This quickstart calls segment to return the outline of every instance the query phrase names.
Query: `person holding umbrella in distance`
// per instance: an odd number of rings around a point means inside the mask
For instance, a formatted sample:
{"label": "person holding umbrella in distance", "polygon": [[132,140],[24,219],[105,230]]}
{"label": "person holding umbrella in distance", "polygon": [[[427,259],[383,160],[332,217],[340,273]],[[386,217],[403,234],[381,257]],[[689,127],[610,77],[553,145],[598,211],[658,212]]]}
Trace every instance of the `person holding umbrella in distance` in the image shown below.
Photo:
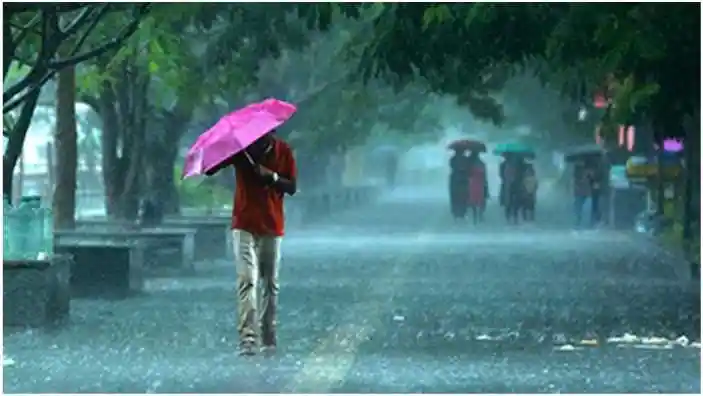
{"label": "person holding umbrella in distance", "polygon": [[[253,104],[225,116],[209,130],[199,137],[188,153],[184,170],[184,177],[203,175],[211,176],[229,166],[235,166],[236,188],[233,207],[232,230],[237,271],[238,323],[241,355],[255,355],[260,341],[265,351],[274,352],[276,345],[276,311],[279,286],[278,273],[281,240],[284,234],[284,195],[293,195],[296,191],[296,163],[289,145],[275,136],[275,128],[282,124],[296,111],[295,106],[275,99],[269,99],[263,102]],[[262,290],[261,303],[258,294],[259,286]]]}
{"label": "person holding umbrella in distance", "polygon": [[467,207],[471,209],[473,223],[477,224],[483,221],[486,206],[486,202],[489,196],[488,189],[487,175],[485,163],[480,159],[480,153],[485,152],[486,148],[485,144],[479,141],[468,139],[463,139],[451,142],[450,147],[458,152],[469,151],[469,155],[466,159],[466,174],[467,190],[466,203]]}
{"label": "person holding umbrella in distance", "polygon": [[575,225],[576,229],[581,227],[584,208],[590,201],[590,226],[593,227],[597,226],[601,219],[601,199],[604,191],[607,187],[607,175],[605,162],[606,156],[605,150],[599,144],[590,144],[572,148],[565,154],[565,160],[573,164],[573,208]]}
{"label": "person holding umbrella in distance", "polygon": [[523,144],[515,142],[500,144],[494,149],[494,154],[501,156],[505,159],[500,165],[499,174],[501,182],[500,197],[501,204],[504,208],[507,223],[518,224],[519,220],[519,214],[524,206],[526,196],[523,182],[526,167],[525,160],[529,158],[534,158],[535,154],[532,148]]}
{"label": "person holding umbrella in distance", "polygon": [[467,148],[464,140],[459,140],[449,144],[448,148],[454,151],[453,155],[450,159],[449,165],[450,169],[449,186],[450,209],[453,217],[456,221],[462,220],[465,218],[468,207],[468,194],[469,190],[468,185],[469,180],[468,175],[470,163],[468,158],[465,154]]}

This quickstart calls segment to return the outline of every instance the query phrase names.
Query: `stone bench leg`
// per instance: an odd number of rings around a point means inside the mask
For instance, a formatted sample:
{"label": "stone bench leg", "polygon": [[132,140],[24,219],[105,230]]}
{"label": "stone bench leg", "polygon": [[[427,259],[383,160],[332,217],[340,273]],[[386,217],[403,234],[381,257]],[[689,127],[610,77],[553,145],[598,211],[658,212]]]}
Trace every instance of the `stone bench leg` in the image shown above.
{"label": "stone bench leg", "polygon": [[70,311],[70,258],[65,256],[54,256],[45,267],[20,266],[16,267],[9,262],[4,263],[3,296],[3,318],[5,327],[52,327],[64,324],[69,319]]}

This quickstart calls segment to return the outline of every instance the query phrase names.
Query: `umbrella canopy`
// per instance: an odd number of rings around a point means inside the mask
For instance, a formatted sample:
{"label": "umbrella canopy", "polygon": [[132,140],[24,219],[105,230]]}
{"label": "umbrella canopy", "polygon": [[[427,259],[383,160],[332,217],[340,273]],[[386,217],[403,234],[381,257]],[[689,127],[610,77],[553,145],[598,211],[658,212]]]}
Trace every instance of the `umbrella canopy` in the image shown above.
{"label": "umbrella canopy", "polygon": [[484,152],[486,151],[486,147],[484,143],[480,141],[471,139],[459,139],[461,140],[456,140],[452,142],[448,145],[448,148],[453,150],[460,151],[469,151]]}
{"label": "umbrella canopy", "polygon": [[236,154],[244,150],[257,140],[285,122],[295,113],[296,107],[289,103],[275,99],[268,99],[262,102],[252,104],[228,114],[223,117],[213,126],[201,135],[187,152],[183,172],[183,178],[200,175],[216,167]]}
{"label": "umbrella canopy", "polygon": [[506,143],[498,144],[494,150],[494,154],[503,156],[510,155],[516,155],[526,157],[534,157],[535,153],[533,149],[529,146],[525,144],[516,142]]}
{"label": "umbrella canopy", "polygon": [[589,157],[594,157],[606,155],[606,151],[599,145],[594,143],[590,144],[579,146],[566,150],[564,157],[565,161],[571,162],[575,161]]}

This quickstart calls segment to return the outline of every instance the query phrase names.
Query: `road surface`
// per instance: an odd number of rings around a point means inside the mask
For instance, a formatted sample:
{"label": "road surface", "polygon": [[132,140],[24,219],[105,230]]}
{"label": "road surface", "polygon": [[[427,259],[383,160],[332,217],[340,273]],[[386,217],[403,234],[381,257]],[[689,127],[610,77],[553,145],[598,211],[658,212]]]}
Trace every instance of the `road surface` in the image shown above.
{"label": "road surface", "polygon": [[438,193],[399,189],[368,208],[338,214],[322,225],[290,231],[284,243],[278,355],[243,358],[236,355],[234,268],[228,261],[201,263],[196,277],[149,280],[146,295],[122,301],[73,301],[73,322],[56,332],[27,331],[5,334],[4,392],[194,393],[275,392],[459,392],[464,393],[607,392],[700,392],[700,283],[688,280],[686,267],[632,235],[607,231],[571,232],[562,216],[569,208],[544,199],[535,225],[506,226],[495,207],[488,211],[487,225],[456,224],[449,218],[446,200]]}

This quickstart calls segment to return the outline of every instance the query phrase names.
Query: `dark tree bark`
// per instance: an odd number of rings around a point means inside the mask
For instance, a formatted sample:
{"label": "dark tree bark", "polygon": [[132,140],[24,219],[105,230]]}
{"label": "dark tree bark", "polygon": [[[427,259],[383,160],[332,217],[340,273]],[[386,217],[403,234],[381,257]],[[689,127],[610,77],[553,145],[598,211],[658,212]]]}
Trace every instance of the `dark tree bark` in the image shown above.
{"label": "dark tree bark", "polygon": [[177,105],[174,111],[165,111],[157,131],[151,131],[147,145],[149,154],[146,158],[149,191],[148,195],[161,203],[164,214],[177,214],[180,210],[180,202],[175,177],[175,167],[179,151],[181,138],[185,135],[192,115],[192,107]]}
{"label": "dark tree bark", "polygon": [[700,111],[696,111],[695,115],[688,115],[684,121],[685,139],[684,145],[686,170],[685,179],[684,206],[682,216],[682,235],[684,244],[687,251],[692,247],[690,245],[694,238],[694,225],[700,221],[700,211],[695,211],[699,204],[695,203],[696,197],[700,198],[700,182],[701,178],[700,171]]}
{"label": "dark tree bark", "polygon": [[26,102],[22,105],[22,109],[16,122],[12,127],[9,133],[9,137],[3,158],[3,195],[10,201],[12,196],[14,170],[21,155],[24,141],[32,119],[38,100],[40,91],[38,90],[30,96]]}
{"label": "dark tree bark", "polygon": [[149,82],[149,75],[135,65],[134,60],[127,60],[121,65],[118,77],[120,84],[113,84],[108,81],[103,82],[98,100],[100,114],[103,120],[102,146],[103,178],[106,194],[106,208],[109,217],[127,220],[136,220],[138,214],[140,197],[144,181],[144,163],[146,124],[148,110],[147,93]]}
{"label": "dark tree bark", "polygon": [[54,224],[56,229],[71,229],[75,227],[76,180],[77,162],[78,157],[77,142],[75,99],[76,84],[74,67],[67,67],[59,72],[57,86],[55,143],[56,151],[56,183],[54,189],[53,207],[54,213]]}

